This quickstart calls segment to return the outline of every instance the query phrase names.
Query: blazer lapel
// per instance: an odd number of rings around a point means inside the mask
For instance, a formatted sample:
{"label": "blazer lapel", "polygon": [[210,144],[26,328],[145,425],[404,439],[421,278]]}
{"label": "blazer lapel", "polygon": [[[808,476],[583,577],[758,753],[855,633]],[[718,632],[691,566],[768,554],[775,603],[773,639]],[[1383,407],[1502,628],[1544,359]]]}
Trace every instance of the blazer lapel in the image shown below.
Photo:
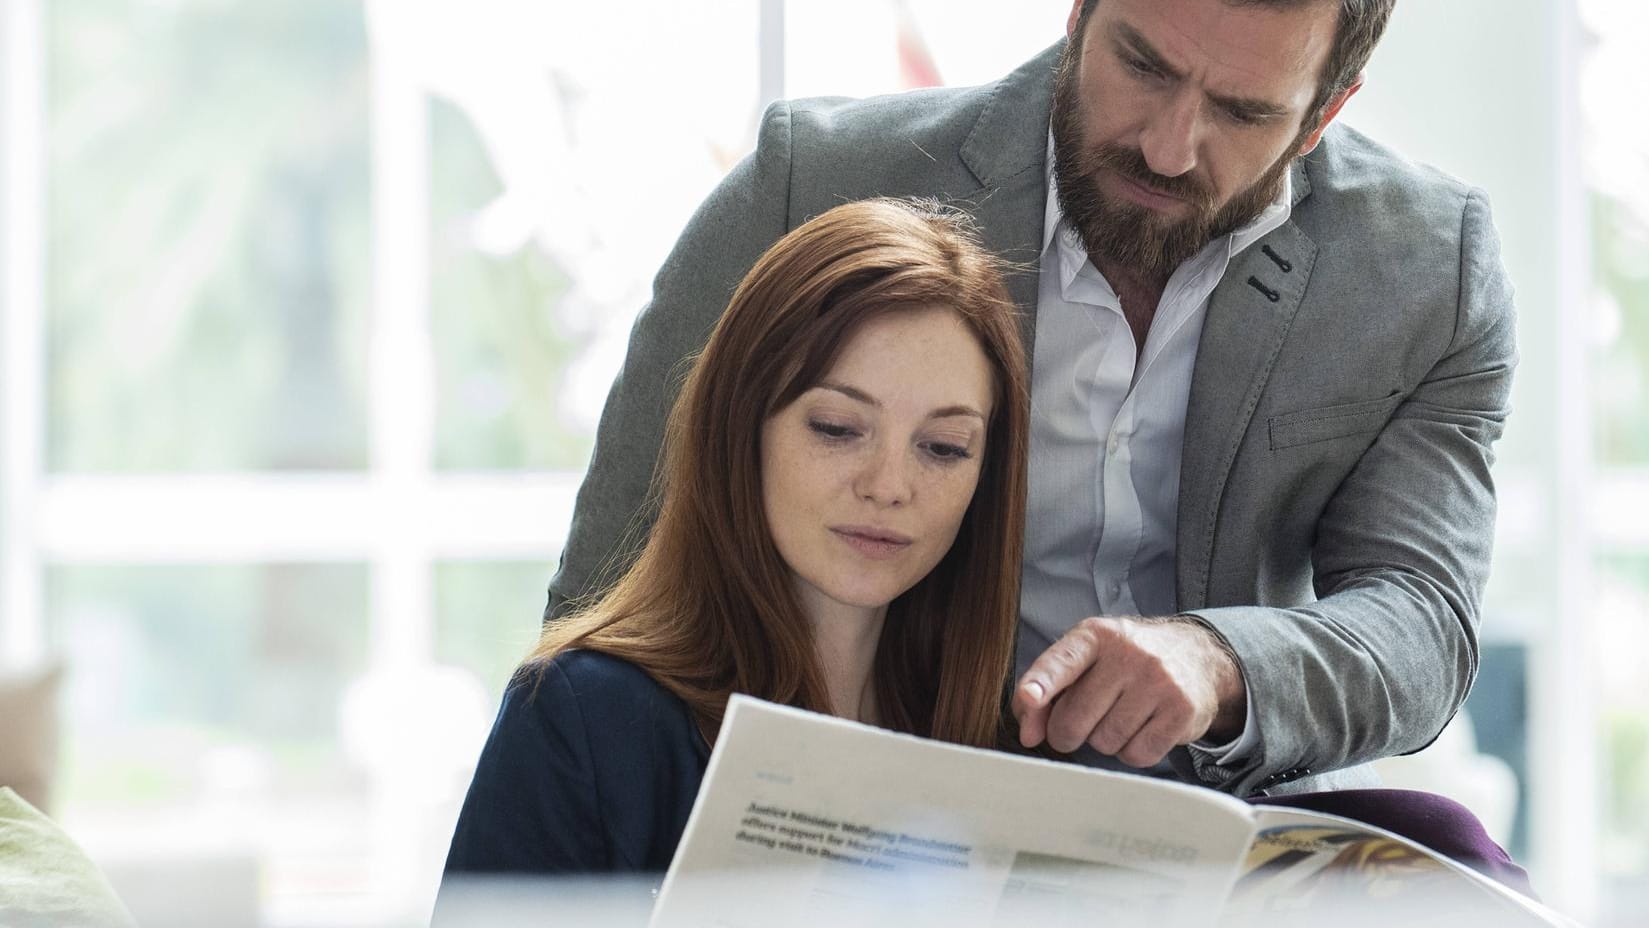
{"label": "blazer lapel", "polygon": [[[1205,607],[1220,505],[1232,465],[1301,302],[1317,255],[1317,245],[1290,220],[1239,254],[1210,298],[1201,336],[1186,413],[1178,509],[1176,589],[1180,611]],[[1303,166],[1296,164],[1293,176],[1296,209],[1310,189]]]}
{"label": "blazer lapel", "polygon": [[1039,262],[1045,213],[1048,134],[1054,70],[1064,43],[1059,42],[999,81],[960,151],[961,159],[981,184],[980,190],[959,199],[958,205],[966,207],[977,222],[986,247],[1011,264],[1006,281],[1010,296],[1022,312],[1021,324],[1027,358],[1033,353]]}
{"label": "blazer lapel", "polygon": [[1039,266],[1046,188],[1039,165],[1037,170],[1016,175],[999,186],[980,191],[967,206],[979,225],[984,244],[994,254],[1010,263],[1005,275],[1005,282],[1010,296],[1020,311],[1021,332],[1028,361],[1033,353],[1039,280]]}

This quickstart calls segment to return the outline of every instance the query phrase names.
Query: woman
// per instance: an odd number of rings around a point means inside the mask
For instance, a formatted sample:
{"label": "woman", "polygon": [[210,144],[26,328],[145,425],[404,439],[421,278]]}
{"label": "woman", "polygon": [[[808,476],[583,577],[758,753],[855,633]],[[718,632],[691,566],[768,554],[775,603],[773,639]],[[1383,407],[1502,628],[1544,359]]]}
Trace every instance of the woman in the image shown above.
{"label": "woman", "polygon": [[449,852],[447,872],[580,872],[666,869],[681,836],[729,695],[736,692],[970,746],[1004,744],[1002,698],[1012,661],[1021,556],[1028,409],[1025,364],[1014,311],[994,263],[961,215],[922,204],[880,199],[838,206],[776,242],[744,279],[688,377],[671,416],[663,454],[660,514],[634,566],[599,599],[550,628],[512,681],[470,787]]}

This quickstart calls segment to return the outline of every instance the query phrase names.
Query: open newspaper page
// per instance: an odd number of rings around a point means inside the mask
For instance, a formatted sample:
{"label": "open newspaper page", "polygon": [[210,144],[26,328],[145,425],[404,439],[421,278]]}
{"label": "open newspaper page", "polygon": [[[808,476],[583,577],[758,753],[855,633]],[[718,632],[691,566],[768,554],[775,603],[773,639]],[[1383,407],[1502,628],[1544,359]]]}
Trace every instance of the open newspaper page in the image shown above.
{"label": "open newspaper page", "polygon": [[1205,789],[934,742],[735,695],[729,707],[706,777],[652,917],[655,928],[763,928],[823,925],[948,926],[1203,925],[1212,924],[1236,877],[1254,829],[1247,804]]}
{"label": "open newspaper page", "polygon": [[1400,836],[1363,823],[1326,814],[1262,807],[1256,809],[1258,828],[1221,920],[1220,928],[1268,928],[1329,924],[1347,926],[1402,924],[1408,928],[1455,928],[1572,925],[1567,919],[1488,878]]}

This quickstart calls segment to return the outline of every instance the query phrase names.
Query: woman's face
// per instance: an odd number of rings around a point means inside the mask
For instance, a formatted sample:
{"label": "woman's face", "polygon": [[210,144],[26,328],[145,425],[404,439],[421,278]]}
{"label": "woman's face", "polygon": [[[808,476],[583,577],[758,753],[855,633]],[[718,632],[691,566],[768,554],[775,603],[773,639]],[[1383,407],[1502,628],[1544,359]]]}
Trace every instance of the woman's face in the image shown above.
{"label": "woman's face", "polygon": [[778,550],[793,573],[803,605],[815,616],[835,605],[880,608],[919,582],[948,552],[974,492],[984,453],[993,392],[992,370],[976,339],[952,310],[933,308],[891,313],[866,322],[853,333],[822,382],[770,417],[763,427],[761,450],[765,512]]}

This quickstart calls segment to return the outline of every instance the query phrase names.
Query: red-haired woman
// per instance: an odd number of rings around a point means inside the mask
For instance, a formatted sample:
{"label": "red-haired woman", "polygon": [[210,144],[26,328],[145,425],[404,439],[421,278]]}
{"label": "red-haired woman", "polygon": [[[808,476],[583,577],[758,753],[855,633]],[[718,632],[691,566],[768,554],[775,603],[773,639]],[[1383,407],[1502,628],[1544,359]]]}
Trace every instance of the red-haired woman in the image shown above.
{"label": "red-haired woman", "polygon": [[680,839],[729,695],[735,692],[960,744],[1003,745],[1003,691],[1013,663],[1026,483],[1028,392],[1018,322],[996,265],[959,214],[910,202],[875,199],[836,207],[789,233],[766,253],[744,279],[688,377],[672,413],[659,474],[660,511],[645,546],[628,572],[584,609],[550,626],[513,680],[477,767],[449,852],[447,872],[567,872],[664,870]]}

